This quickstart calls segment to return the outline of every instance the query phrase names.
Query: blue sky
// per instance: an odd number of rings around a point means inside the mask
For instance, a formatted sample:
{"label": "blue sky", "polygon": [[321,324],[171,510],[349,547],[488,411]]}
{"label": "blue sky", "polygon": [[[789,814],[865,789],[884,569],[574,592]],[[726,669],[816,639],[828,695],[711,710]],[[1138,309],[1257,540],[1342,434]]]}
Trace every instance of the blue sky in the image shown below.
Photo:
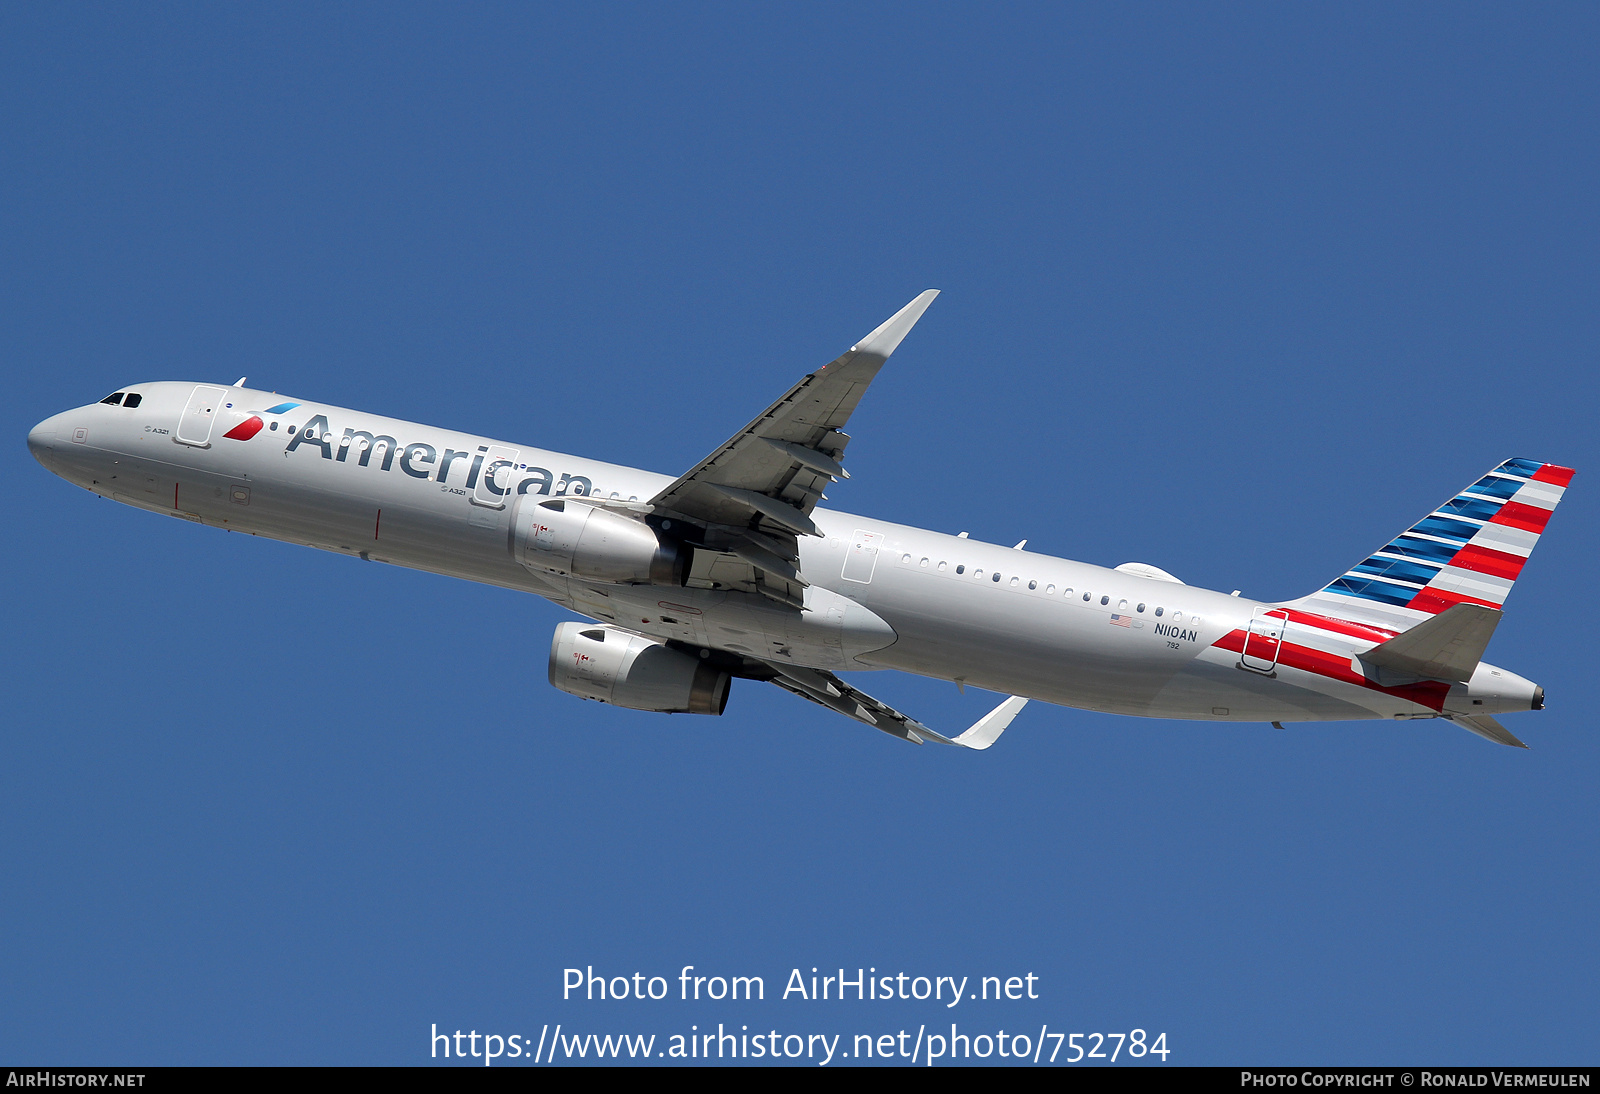
{"label": "blue sky", "polygon": [[[853,1036],[958,1020],[964,1030],[1165,1031],[1174,1063],[1595,1063],[1596,741],[1587,705],[1596,531],[1596,12],[1580,5],[876,6],[6,6],[0,15],[0,313],[6,370],[4,729],[0,748],[0,1063],[424,1063],[430,1027],[537,1036],[541,1027],[667,1035],[722,1023]],[[584,704],[545,683],[549,634],[565,613],[532,598],[197,527],[101,501],[45,473],[23,444],[33,422],[139,379],[230,381],[671,473],[684,471],[789,386],[929,286],[944,292],[861,404],[838,508],[1105,564],[1150,561],[1192,583],[1272,599],[1310,592],[1506,456],[1555,460],[1581,472],[1509,602],[1489,657],[1545,685],[1550,709],[1505,720],[1533,749],[1518,753],[1437,724],[1220,725],[1131,720],[1033,703],[989,753],[911,748],[762,685],[738,684],[723,719],[667,718]],[[951,1012],[920,1003],[807,1004],[773,999],[793,967],[965,976],[1037,974],[1041,998]],[[766,1003],[563,1003],[564,967],[673,977],[688,963],[709,974],[765,976]],[[995,697],[913,677],[864,673],[856,682],[936,726],[961,728]]]}

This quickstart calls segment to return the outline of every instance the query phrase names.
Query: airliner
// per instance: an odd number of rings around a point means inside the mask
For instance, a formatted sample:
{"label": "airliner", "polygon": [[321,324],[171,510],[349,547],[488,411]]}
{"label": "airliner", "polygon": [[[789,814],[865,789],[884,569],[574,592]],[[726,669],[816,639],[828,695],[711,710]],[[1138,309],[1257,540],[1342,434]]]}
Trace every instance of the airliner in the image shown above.
{"label": "airliner", "polygon": [[[549,659],[549,681],[568,694],[643,711],[722,715],[735,679],[765,682],[906,741],[988,749],[1030,699],[1121,715],[1223,722],[1444,719],[1491,741],[1526,748],[1494,716],[1544,707],[1543,687],[1482,660],[1508,594],[1574,473],[1563,466],[1518,457],[1502,462],[1330,583],[1295,601],[1263,602],[1188,585],[1156,565],[1134,562],[1107,568],[1030,551],[822,508],[824,490],[845,479],[846,424],[874,378],[938,294],[927,290],[836,360],[808,375],[698,464],[676,477],[270,393],[235,384],[157,381],[126,386],[99,401],[46,418],[28,434],[30,451],[49,471],[104,498],[197,523],[537,594],[584,618],[556,626]],[[945,734],[869,695],[839,673],[895,669],[1009,696],[971,728]]]}

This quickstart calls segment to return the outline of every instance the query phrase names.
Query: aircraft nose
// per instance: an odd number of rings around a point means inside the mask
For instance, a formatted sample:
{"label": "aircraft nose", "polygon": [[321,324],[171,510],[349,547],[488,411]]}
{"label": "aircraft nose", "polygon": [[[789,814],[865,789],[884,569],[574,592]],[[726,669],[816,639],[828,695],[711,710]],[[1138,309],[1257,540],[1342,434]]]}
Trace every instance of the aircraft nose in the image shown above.
{"label": "aircraft nose", "polygon": [[32,429],[28,436],[28,447],[33,456],[48,469],[52,469],[50,460],[56,443],[58,416],[54,416],[41,422]]}

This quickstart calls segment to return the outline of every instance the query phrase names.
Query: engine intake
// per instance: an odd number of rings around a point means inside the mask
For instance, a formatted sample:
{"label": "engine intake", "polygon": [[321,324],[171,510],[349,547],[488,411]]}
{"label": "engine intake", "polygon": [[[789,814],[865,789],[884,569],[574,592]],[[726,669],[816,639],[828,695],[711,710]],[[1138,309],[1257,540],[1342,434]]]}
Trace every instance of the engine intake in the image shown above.
{"label": "engine intake", "polygon": [[556,498],[529,507],[519,521],[520,562],[533,570],[615,584],[685,585],[693,549],[665,538],[644,522],[570,499]]}
{"label": "engine intake", "polygon": [[558,625],[553,637],[549,666],[549,683],[573,695],[633,709],[658,712],[721,715],[725,709],[731,685],[731,675],[691,655],[670,648],[650,638],[607,625],[569,622]]}

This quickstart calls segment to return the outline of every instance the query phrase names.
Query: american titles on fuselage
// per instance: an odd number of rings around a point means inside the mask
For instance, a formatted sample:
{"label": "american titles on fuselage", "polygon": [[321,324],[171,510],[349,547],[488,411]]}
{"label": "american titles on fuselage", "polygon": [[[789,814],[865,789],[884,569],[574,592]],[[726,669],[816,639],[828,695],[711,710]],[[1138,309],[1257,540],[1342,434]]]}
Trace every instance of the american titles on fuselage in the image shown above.
{"label": "american titles on fuselage", "polygon": [[548,469],[498,458],[484,465],[489,446],[481,445],[474,451],[439,448],[423,442],[401,443],[394,437],[346,427],[337,440],[326,415],[317,414],[301,427],[289,426],[292,435],[284,450],[287,456],[304,445],[317,449],[324,460],[346,463],[352,448],[358,448],[357,466],[370,467],[374,450],[383,449],[379,470],[389,472],[397,462],[401,472],[413,478],[448,485],[452,467],[460,464],[466,467],[462,490],[469,491],[478,487],[481,475],[483,488],[496,496],[533,494],[561,496],[586,496],[595,492],[592,480],[587,476],[562,473],[557,476]]}

